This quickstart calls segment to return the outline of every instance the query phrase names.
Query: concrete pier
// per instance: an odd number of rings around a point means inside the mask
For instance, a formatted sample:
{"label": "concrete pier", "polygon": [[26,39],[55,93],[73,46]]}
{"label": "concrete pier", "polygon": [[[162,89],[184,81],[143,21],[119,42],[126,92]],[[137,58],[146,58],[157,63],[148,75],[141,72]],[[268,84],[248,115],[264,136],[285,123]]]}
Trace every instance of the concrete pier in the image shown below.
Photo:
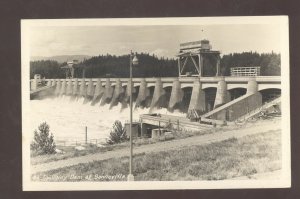
{"label": "concrete pier", "polygon": [[136,107],[143,106],[145,106],[145,103],[147,99],[150,95],[150,91],[148,87],[147,89],[147,83],[145,79],[144,78],[141,80],[140,87],[138,95],[136,102]]}
{"label": "concrete pier", "polygon": [[[56,84],[56,83],[55,79],[52,79],[51,82],[51,86],[55,86]],[[49,80],[49,82],[50,82],[50,81]]]}
{"label": "concrete pier", "polygon": [[73,93],[73,88],[72,79],[68,79],[68,83],[66,93],[66,95],[72,95]]}
{"label": "concrete pier", "polygon": [[194,109],[200,112],[205,112],[206,110],[205,92],[202,90],[202,86],[200,81],[199,80],[195,80],[193,85],[192,96],[191,94],[191,99],[188,110],[190,110]]}
{"label": "concrete pier", "polygon": [[87,88],[87,95],[86,93],[87,97],[92,98],[93,98],[95,89],[94,84],[92,80],[93,79],[89,79],[89,80]]}
{"label": "concrete pier", "polygon": [[48,81],[47,84],[48,87],[51,86],[51,81]]}
{"label": "concrete pier", "polygon": [[101,98],[104,92],[104,90],[102,86],[101,79],[98,79],[96,85],[93,98],[92,101],[92,105],[93,105],[100,101]]}
{"label": "concrete pier", "polygon": [[172,89],[169,103],[168,108],[168,109],[172,111],[175,107],[177,105],[181,102],[182,102],[182,101],[184,94],[183,90],[181,89],[181,85],[178,79],[174,81],[172,85]]}
{"label": "concrete pier", "polygon": [[155,87],[152,100],[150,108],[150,113],[151,111],[151,110],[155,108],[160,107],[163,99],[163,97],[165,94],[165,90],[163,89],[163,85],[161,79],[159,78],[156,79]]}
{"label": "concrete pier", "polygon": [[66,94],[66,85],[67,87],[66,83],[66,79],[63,79],[60,92],[60,95],[62,95]]}
{"label": "concrete pier", "polygon": [[219,81],[217,85],[217,89],[215,101],[214,106],[214,108],[216,108],[228,102],[230,98],[229,93],[227,90],[227,85],[224,79],[223,79]]}
{"label": "concrete pier", "polygon": [[72,92],[73,96],[77,96],[79,94],[78,87],[78,80],[77,77],[74,81],[73,90]]}
{"label": "concrete pier", "polygon": [[83,97],[87,96],[86,95],[86,90],[87,92],[86,87],[86,83],[84,77],[82,80],[81,78],[80,91],[79,95]]}
{"label": "concrete pier", "polygon": [[61,80],[59,79],[58,78],[55,91],[55,95],[59,95],[60,94],[61,84]]}
{"label": "concrete pier", "polygon": [[111,100],[113,96],[113,92],[114,90],[112,86],[111,87],[111,82],[109,78],[105,80],[107,81],[106,82],[104,94],[103,94],[100,105],[102,106],[108,103],[110,103]]}
{"label": "concrete pier", "polygon": [[113,94],[113,96],[110,104],[110,108],[112,108],[112,107],[117,105],[123,98],[125,94],[123,89],[122,84],[120,80],[121,79],[117,79],[115,87]]}
{"label": "concrete pier", "polygon": [[253,93],[251,94],[253,94],[257,92],[258,92],[258,85],[255,79],[252,79],[248,81],[247,88],[247,94]]}

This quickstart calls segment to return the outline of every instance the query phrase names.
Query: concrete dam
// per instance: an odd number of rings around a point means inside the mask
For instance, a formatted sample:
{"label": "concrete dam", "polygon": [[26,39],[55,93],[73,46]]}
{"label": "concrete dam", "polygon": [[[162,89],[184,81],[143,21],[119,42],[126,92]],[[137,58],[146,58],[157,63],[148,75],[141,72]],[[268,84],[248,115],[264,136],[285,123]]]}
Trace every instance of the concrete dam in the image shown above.
{"label": "concrete dam", "polygon": [[[227,76],[218,76],[214,77],[173,77],[151,78],[133,78],[132,82],[133,86],[133,99],[136,107],[150,107],[150,113],[157,108],[166,108],[170,111],[178,109],[182,112],[187,112],[191,110],[196,110],[202,114],[206,113],[242,96],[250,95],[258,93],[260,101],[263,103],[272,98],[280,96],[281,92],[281,76],[275,76],[238,77]],[[43,79],[45,86],[39,89],[32,89],[31,94],[31,99],[40,98],[47,96],[57,96],[66,95],[76,97],[85,97],[85,103],[89,102],[94,106],[97,102],[101,106],[108,104],[112,107],[120,103],[125,109],[128,105],[130,96],[130,82],[129,78],[100,78],[96,79],[88,78],[81,79],[77,78],[71,79]],[[37,83],[35,79],[30,81],[33,88]]]}

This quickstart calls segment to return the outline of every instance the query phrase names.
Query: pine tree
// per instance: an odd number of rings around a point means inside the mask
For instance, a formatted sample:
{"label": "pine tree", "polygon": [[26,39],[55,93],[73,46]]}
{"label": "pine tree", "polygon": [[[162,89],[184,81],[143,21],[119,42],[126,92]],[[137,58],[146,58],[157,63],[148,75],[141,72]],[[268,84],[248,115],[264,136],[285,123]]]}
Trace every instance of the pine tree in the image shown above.
{"label": "pine tree", "polygon": [[108,141],[106,142],[109,144],[114,144],[123,142],[127,140],[128,140],[126,133],[126,131],[124,127],[123,127],[121,122],[117,120],[116,120],[113,125],[113,129],[110,133],[110,136]]}
{"label": "pine tree", "polygon": [[38,154],[51,154],[55,153],[56,146],[54,140],[54,138],[52,134],[49,135],[50,130],[49,129],[49,125],[45,122],[41,123],[38,128],[39,131],[35,130],[34,133],[34,140],[31,144],[31,150],[32,150]]}

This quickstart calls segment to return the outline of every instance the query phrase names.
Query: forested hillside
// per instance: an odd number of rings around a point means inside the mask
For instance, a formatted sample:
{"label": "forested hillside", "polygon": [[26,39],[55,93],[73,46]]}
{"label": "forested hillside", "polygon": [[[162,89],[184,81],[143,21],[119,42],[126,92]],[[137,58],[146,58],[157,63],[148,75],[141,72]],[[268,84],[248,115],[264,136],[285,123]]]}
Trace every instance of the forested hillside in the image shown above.
{"label": "forested hillside", "polygon": [[[223,55],[221,59],[221,67],[222,75],[230,75],[230,68],[234,67],[261,66],[261,75],[271,76],[272,75],[280,75],[280,54],[271,53],[259,54],[255,52],[246,52],[242,53],[238,53]],[[99,55],[99,56],[90,58],[85,60],[78,65],[86,67],[86,71],[85,75],[87,78],[110,77],[129,77],[129,55],[118,56],[110,55]],[[154,55],[150,55],[145,53],[138,54],[139,64],[133,68],[133,73],[134,77],[174,77],[178,76],[177,61],[174,59],[159,58]],[[34,61],[30,62],[30,78],[33,78],[33,74],[40,74],[44,77],[49,78],[65,78],[65,72],[60,68],[67,63],[59,63],[56,61],[47,60],[45,61]],[[75,77],[82,77],[82,68],[77,68],[75,72]]]}
{"label": "forested hillside", "polygon": [[273,76],[280,75],[281,63],[280,58],[280,54],[272,53],[267,53],[259,54],[255,52],[246,52],[242,53],[236,53],[232,54],[224,55],[221,60],[221,66],[223,75],[230,75],[230,68],[233,67],[240,67],[257,66],[261,66],[261,75],[268,76]]}

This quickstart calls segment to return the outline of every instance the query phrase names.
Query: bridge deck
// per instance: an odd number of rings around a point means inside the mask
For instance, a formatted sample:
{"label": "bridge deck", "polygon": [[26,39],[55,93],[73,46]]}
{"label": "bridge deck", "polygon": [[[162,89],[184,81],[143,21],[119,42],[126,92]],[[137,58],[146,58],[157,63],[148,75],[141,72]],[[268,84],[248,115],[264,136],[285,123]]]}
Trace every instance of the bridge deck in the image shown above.
{"label": "bridge deck", "polygon": [[[210,82],[214,83],[219,81],[223,79],[227,82],[246,82],[252,79],[256,80],[258,82],[272,82],[276,83],[277,82],[281,82],[281,76],[262,76],[248,77],[242,76],[244,77],[232,76],[218,76],[214,77],[165,77],[161,77],[162,82],[172,82],[179,79],[180,82],[185,83],[189,83],[193,82],[199,78],[200,82],[205,82],[209,83]],[[101,82],[105,83],[106,79],[110,79],[110,81],[114,82],[118,80],[126,84],[129,79],[130,78],[107,78],[103,77],[105,78],[99,78]],[[143,79],[147,82],[155,82],[157,78],[158,77],[148,77],[144,78],[133,78],[133,82],[139,82],[143,80]],[[85,78],[85,81],[89,81],[89,79],[92,79],[93,82],[97,82],[98,79],[96,78]],[[45,79],[45,81],[55,80],[59,80],[57,79]],[[70,81],[74,81],[76,78],[72,79]],[[78,78],[76,79],[80,79],[82,78]]]}

